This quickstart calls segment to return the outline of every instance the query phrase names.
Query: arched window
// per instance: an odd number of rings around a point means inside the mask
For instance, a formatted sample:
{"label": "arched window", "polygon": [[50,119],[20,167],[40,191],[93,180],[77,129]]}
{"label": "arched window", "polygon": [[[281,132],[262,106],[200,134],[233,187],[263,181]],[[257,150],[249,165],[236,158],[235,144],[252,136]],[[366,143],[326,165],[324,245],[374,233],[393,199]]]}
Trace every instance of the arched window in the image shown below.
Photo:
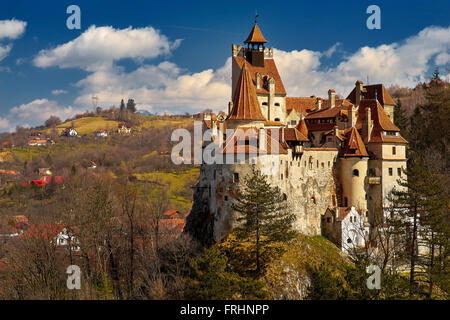
{"label": "arched window", "polygon": [[354,169],[352,173],[354,177],[355,176],[359,176],[359,170],[358,169]]}
{"label": "arched window", "polygon": [[283,201],[287,201],[287,195],[283,193],[282,197]]}
{"label": "arched window", "polygon": [[281,120],[279,118],[275,118],[274,120],[279,122]]}

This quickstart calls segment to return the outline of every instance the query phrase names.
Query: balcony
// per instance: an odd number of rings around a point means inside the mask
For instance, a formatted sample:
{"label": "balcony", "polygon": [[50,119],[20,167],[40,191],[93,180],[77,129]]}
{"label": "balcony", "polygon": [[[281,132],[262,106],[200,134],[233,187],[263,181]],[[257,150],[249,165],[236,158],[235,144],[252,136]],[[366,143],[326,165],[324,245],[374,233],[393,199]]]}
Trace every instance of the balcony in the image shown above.
{"label": "balcony", "polygon": [[377,176],[379,177],[369,177],[369,184],[372,185],[379,185],[381,182],[381,177]]}

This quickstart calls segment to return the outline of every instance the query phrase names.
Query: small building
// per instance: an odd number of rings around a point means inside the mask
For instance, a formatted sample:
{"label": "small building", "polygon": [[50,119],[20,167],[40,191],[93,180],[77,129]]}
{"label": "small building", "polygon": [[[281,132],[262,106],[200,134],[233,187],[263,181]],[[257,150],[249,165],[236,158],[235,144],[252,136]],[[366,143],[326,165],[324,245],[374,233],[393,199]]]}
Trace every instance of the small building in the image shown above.
{"label": "small building", "polygon": [[95,131],[94,134],[96,137],[106,137],[108,136],[108,132],[105,130],[102,129]]}
{"label": "small building", "polygon": [[368,245],[369,233],[369,225],[366,217],[352,206],[347,208],[343,207],[339,207],[335,209],[327,209],[323,217],[322,224],[323,235],[333,242],[347,254],[364,247],[364,246]]}
{"label": "small building", "polygon": [[62,136],[70,137],[74,137],[78,135],[78,132],[73,128],[65,128],[62,132]]}
{"label": "small building", "polygon": [[48,141],[47,140],[39,139],[32,139],[28,141],[28,145],[31,146],[46,146],[48,145]]}
{"label": "small building", "polygon": [[131,125],[126,123],[120,123],[118,126],[118,133],[121,134],[130,134],[131,132]]}

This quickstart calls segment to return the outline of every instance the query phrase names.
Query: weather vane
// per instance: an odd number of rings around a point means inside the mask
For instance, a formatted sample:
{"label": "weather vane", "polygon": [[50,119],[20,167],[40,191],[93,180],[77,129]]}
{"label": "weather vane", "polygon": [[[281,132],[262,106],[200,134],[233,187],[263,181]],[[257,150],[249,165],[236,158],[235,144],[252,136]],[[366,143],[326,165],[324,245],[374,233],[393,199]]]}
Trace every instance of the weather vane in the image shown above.
{"label": "weather vane", "polygon": [[256,25],[258,21],[257,20],[259,16],[259,15],[256,10],[255,15],[255,23]]}

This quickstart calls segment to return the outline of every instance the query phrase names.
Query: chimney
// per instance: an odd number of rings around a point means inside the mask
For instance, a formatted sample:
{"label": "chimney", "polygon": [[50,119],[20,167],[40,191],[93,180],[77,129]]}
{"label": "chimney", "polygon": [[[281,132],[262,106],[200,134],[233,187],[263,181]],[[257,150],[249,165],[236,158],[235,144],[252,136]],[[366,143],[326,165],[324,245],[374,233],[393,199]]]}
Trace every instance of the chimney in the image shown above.
{"label": "chimney", "polygon": [[228,115],[230,115],[233,108],[233,101],[230,101],[228,105]]}
{"label": "chimney", "polygon": [[224,121],[220,119],[218,129],[219,147],[221,147],[223,146],[224,138]]}
{"label": "chimney", "polygon": [[317,106],[317,110],[321,110],[322,104],[322,100],[319,96],[319,98],[317,98],[316,102]]}
{"label": "chimney", "polygon": [[262,129],[259,129],[259,147],[260,153],[266,153],[267,149],[267,134],[265,129],[264,128],[260,128]]}
{"label": "chimney", "polygon": [[360,105],[360,102],[362,98],[363,84],[364,83],[360,80],[357,80],[355,84],[355,90],[356,98],[355,105],[358,106]]}
{"label": "chimney", "polygon": [[335,90],[333,89],[329,89],[328,94],[329,107],[332,108],[336,107],[335,106]]}
{"label": "chimney", "polygon": [[274,78],[270,78],[268,81],[268,89],[269,93],[268,104],[268,118],[267,120],[271,121],[271,115],[270,111],[274,108],[275,92],[275,82]]}
{"label": "chimney", "polygon": [[261,76],[259,72],[256,72],[255,81],[256,79],[256,88],[259,89],[261,88],[260,84],[261,78]]}
{"label": "chimney", "polygon": [[371,119],[372,113],[370,108],[366,108],[366,117],[363,122],[362,125],[362,130],[364,137],[364,142],[367,143],[368,143],[370,139],[370,135],[372,132],[371,123]]}
{"label": "chimney", "polygon": [[356,110],[357,110],[355,106],[352,106],[350,110],[349,111],[349,126],[347,127],[351,128],[349,127],[354,127],[356,123]]}

